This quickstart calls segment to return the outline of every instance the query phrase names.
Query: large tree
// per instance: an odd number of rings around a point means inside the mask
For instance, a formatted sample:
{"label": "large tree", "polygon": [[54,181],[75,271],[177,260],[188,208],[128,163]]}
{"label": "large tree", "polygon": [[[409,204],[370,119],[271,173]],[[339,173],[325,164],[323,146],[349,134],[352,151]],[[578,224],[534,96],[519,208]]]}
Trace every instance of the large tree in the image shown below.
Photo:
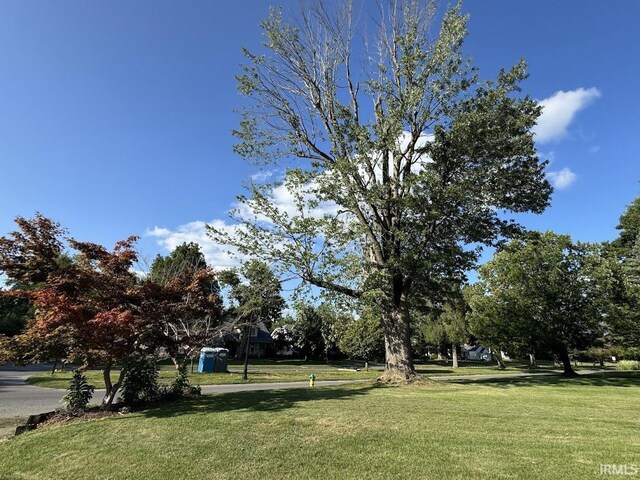
{"label": "large tree", "polygon": [[281,294],[281,282],[266,263],[255,260],[251,260],[243,265],[239,270],[228,270],[220,272],[220,280],[223,285],[230,288],[230,298],[234,303],[229,310],[229,316],[233,318],[228,326],[241,331],[245,357],[243,373],[244,380],[248,379],[248,362],[252,328],[258,328],[262,322],[268,329],[279,318],[286,304]]}
{"label": "large tree", "polygon": [[616,228],[619,232],[619,237],[610,243],[610,247],[613,252],[619,259],[624,260],[633,255],[633,251],[640,234],[640,197],[637,197],[632,203],[628,205],[624,212],[620,217],[619,222]]}
{"label": "large tree", "polygon": [[380,1],[377,9],[358,13],[348,1],[338,5],[315,2],[303,4],[296,18],[286,18],[275,8],[262,23],[265,54],[246,52],[247,64],[238,79],[240,92],[247,98],[239,128],[233,133],[240,139],[235,151],[247,159],[287,169],[282,182],[254,185],[232,216],[242,225],[231,233],[211,227],[214,238],[264,260],[301,279],[305,283],[368,302],[380,312],[385,339],[385,380],[410,382],[415,376],[410,346],[410,309],[429,304],[443,283],[458,283],[478,259],[479,249],[464,246],[490,244],[519,230],[508,212],[541,212],[547,206],[551,188],[544,175],[545,162],[538,161],[531,130],[541,112],[538,103],[520,92],[519,84],[527,77],[524,61],[499,73],[494,81],[482,81],[462,51],[467,21],[459,5],[449,9],[438,29],[432,1]]}
{"label": "large tree", "polygon": [[287,319],[284,328],[289,331],[294,349],[306,359],[311,358],[323,358],[328,361],[329,351],[335,348],[338,338],[339,324],[345,320],[328,301],[318,304],[314,304],[307,301],[298,301],[295,305],[296,312],[295,317]]}
{"label": "large tree", "polygon": [[[127,369],[129,358],[134,354],[153,350],[159,335],[158,308],[157,295],[150,295],[150,291],[133,271],[137,256],[134,237],[117,243],[111,252],[101,245],[63,237],[65,230],[56,223],[38,214],[33,219],[17,218],[18,230],[0,239],[0,270],[5,273],[14,287],[10,292],[1,292],[5,298],[24,298],[35,306],[35,316],[25,332],[5,343],[10,359],[19,363],[38,362],[56,358],[79,363],[86,367],[102,367],[106,390],[103,407],[109,407],[115,398]],[[110,375],[113,367],[120,367],[120,378],[113,384]],[[72,262],[66,261],[63,253],[65,249],[76,251]]]}
{"label": "large tree", "polygon": [[425,323],[422,327],[422,333],[425,339],[438,345],[444,342],[451,345],[452,364],[453,368],[458,368],[458,350],[462,344],[468,341],[470,337],[467,314],[469,307],[462,289],[458,287],[449,294],[440,308],[433,308]]}
{"label": "large tree", "polygon": [[162,342],[178,369],[180,357],[193,360],[201,348],[212,344],[215,337],[222,331],[222,299],[219,286],[215,272],[208,266],[199,246],[194,243],[185,243],[178,246],[167,256],[158,255],[151,266],[148,280],[155,288],[148,284],[147,289],[155,295],[158,309],[158,319],[162,324]]}
{"label": "large tree", "polygon": [[369,309],[363,309],[357,317],[353,318],[347,316],[343,316],[338,324],[338,345],[341,351],[351,358],[364,360],[368,364],[369,361],[375,358],[381,358],[384,354],[384,335],[381,327],[380,316]]}
{"label": "large tree", "polygon": [[572,242],[569,236],[547,232],[533,235],[529,239],[513,241],[479,269],[480,279],[474,286],[475,294],[470,296],[472,332],[482,341],[490,345],[512,351],[523,351],[537,353],[554,353],[562,361],[565,375],[574,375],[568,353],[573,349],[586,349],[603,336],[606,317],[611,314],[611,294],[616,288],[616,277],[611,274],[616,265],[603,256],[599,246]]}
{"label": "large tree", "polygon": [[618,237],[605,246],[607,253],[616,260],[619,268],[615,273],[624,279],[623,288],[618,290],[617,294],[613,300],[618,310],[618,315],[613,315],[607,322],[611,345],[632,348],[639,348],[640,342],[640,197],[634,200],[625,210],[621,216],[617,228],[620,232]]}

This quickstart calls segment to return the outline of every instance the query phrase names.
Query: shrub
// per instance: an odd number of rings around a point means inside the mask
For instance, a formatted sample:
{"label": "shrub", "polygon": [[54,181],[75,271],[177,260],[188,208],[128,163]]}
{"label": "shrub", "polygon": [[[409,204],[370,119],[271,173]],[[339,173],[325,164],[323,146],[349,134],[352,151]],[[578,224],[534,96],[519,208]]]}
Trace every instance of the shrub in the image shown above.
{"label": "shrub", "polygon": [[632,360],[621,360],[617,365],[617,369],[620,370],[640,370],[640,361]]}
{"label": "shrub", "polygon": [[625,359],[626,360],[633,360],[640,361],[640,348],[627,348],[621,351],[621,357]]}
{"label": "shrub", "polygon": [[69,383],[67,395],[66,393],[62,400],[66,405],[68,410],[84,410],[92,396],[95,389],[95,386],[89,384],[84,374],[80,370],[75,369],[72,378]]}
{"label": "shrub", "polygon": [[138,355],[131,357],[127,360],[127,370],[124,377],[122,385],[122,398],[125,404],[130,405],[143,401],[151,401],[157,398],[159,393],[158,382],[158,372],[155,357]]}
{"label": "shrub", "polygon": [[167,400],[173,400],[190,396],[199,395],[201,394],[201,390],[200,386],[191,386],[188,376],[186,363],[180,363],[178,367],[177,375],[170,386],[162,390],[162,397]]}

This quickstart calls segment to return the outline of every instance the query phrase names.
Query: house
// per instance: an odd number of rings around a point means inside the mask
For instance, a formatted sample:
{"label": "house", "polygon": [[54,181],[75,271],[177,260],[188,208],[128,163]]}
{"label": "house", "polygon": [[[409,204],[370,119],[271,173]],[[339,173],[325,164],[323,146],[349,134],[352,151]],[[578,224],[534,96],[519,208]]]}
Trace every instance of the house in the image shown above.
{"label": "house", "polygon": [[264,323],[260,322],[258,325],[250,329],[249,346],[249,356],[260,358],[265,356],[272,352],[274,342],[268,329]]}
{"label": "house", "polygon": [[[274,342],[268,329],[264,323],[260,323],[250,328],[249,335],[249,357],[259,358],[272,354]],[[226,332],[220,335],[216,341],[216,346],[220,346],[229,349],[230,353],[230,357],[239,358],[243,356],[244,348],[243,330],[239,328],[230,328]]]}
{"label": "house", "polygon": [[464,344],[460,348],[461,354],[461,358],[466,360],[487,361],[493,361],[493,355],[490,349],[488,349],[479,344],[473,345]]}

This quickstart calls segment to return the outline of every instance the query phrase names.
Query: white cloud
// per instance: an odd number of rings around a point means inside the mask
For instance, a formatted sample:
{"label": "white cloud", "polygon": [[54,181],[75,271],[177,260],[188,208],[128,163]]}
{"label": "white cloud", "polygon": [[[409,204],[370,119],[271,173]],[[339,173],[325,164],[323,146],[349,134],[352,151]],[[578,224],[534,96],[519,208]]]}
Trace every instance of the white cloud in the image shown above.
{"label": "white cloud", "polygon": [[[146,235],[156,237],[158,244],[164,248],[167,252],[173,251],[180,244],[192,242],[196,243],[200,246],[208,264],[212,267],[217,270],[234,267],[238,266],[237,258],[241,258],[236,250],[230,247],[217,244],[207,235],[206,228],[207,223],[202,221],[195,221],[179,226],[174,230],[156,227],[147,231]],[[208,223],[217,229],[231,232],[239,227],[232,225],[228,225],[222,220],[217,219]]]}
{"label": "white cloud", "polygon": [[578,112],[586,107],[596,99],[601,96],[601,92],[597,88],[593,87],[588,89],[580,88],[570,91],[558,91],[551,96],[539,102],[543,108],[542,113],[538,120],[537,124],[533,129],[535,136],[535,140],[539,143],[545,143],[562,138],[567,133],[567,129]]}
{"label": "white cloud", "polygon": [[[271,190],[271,204],[276,207],[278,211],[287,215],[291,218],[300,215],[298,204],[295,197],[295,192],[292,192],[284,183]],[[320,202],[313,208],[309,209],[305,208],[304,212],[305,216],[315,218],[321,218],[325,215],[335,215],[338,211],[338,206],[333,202]],[[250,203],[242,203],[236,202],[232,207],[238,210],[240,218],[247,220],[255,220],[265,223],[273,223],[269,218],[261,214],[256,214]],[[304,201],[305,206],[309,202],[317,200],[314,192],[318,187],[316,182],[303,186],[300,192]]]}
{"label": "white cloud", "polygon": [[255,182],[263,182],[270,178],[276,174],[276,170],[268,170],[259,172],[256,173],[251,175],[251,179]]}
{"label": "white cloud", "polygon": [[[175,230],[157,226],[146,231],[146,235],[157,239],[157,243],[168,252],[172,251],[178,246],[184,243],[194,242],[200,246],[208,264],[217,270],[235,267],[239,266],[240,262],[246,259],[236,248],[216,243],[208,236],[206,226],[210,225],[217,230],[223,231],[233,234],[243,226],[236,224],[228,224],[225,220],[215,219],[207,223],[203,221],[195,221],[178,226]],[[300,215],[294,193],[287,188],[285,183],[274,188],[271,192],[272,204],[281,212],[286,214],[291,218]],[[271,223],[270,219],[260,214],[256,215],[252,208],[250,203],[241,203],[237,202],[231,206],[238,210],[239,218],[247,220],[255,220],[265,223]],[[338,206],[332,202],[320,202],[312,208],[304,211],[307,217],[320,218],[326,214],[335,215],[338,211]],[[317,188],[317,184],[305,185],[301,193],[305,203],[315,200],[314,190]]]}
{"label": "white cloud", "polygon": [[575,173],[568,168],[564,168],[558,171],[551,171],[547,172],[547,176],[549,180],[554,187],[559,190],[569,187],[570,185],[574,183],[577,177]]}

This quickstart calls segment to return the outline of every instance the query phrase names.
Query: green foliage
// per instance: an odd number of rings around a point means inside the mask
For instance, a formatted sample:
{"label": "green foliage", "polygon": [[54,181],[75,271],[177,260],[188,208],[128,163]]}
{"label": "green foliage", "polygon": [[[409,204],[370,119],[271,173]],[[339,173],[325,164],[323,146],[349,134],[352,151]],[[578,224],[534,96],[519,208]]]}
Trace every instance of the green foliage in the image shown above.
{"label": "green foliage", "polygon": [[81,370],[76,369],[68,385],[68,391],[62,399],[62,401],[66,404],[68,409],[73,411],[85,409],[91,398],[95,388],[94,386],[89,384],[85,376]]}
{"label": "green foliage", "polygon": [[[207,266],[205,258],[198,244],[191,242],[178,245],[168,256],[157,255],[152,264],[150,269],[149,278],[156,283],[163,285],[168,283],[186,270],[197,270],[206,268]],[[215,289],[214,284],[211,288]]]}
{"label": "green foliage", "polygon": [[186,362],[179,363],[177,374],[166,392],[169,396],[178,397],[178,398],[196,395],[201,395],[201,389],[199,385],[193,386],[190,383]]}
{"label": "green foliage", "polygon": [[201,348],[211,344],[221,328],[223,316],[222,296],[215,272],[207,266],[204,256],[196,243],[184,243],[176,247],[168,256],[158,255],[151,266],[148,280],[161,288],[154,288],[160,291],[156,305],[161,307],[161,312],[158,316],[163,325],[162,345],[173,360],[177,362],[179,357],[187,356],[192,359]]}
{"label": "green foliage", "polygon": [[[220,272],[220,283],[230,287],[230,298],[236,302],[233,312],[237,318],[239,324],[246,326],[252,326],[262,322],[269,328],[279,318],[286,304],[281,295],[281,286],[280,281],[266,263],[255,260],[251,260],[244,265],[239,272],[231,270]],[[245,278],[246,282],[241,281],[240,275]]]}
{"label": "green foliage", "polygon": [[622,349],[620,353],[620,357],[627,360],[640,360],[640,347],[637,347],[633,348],[626,348]]}
{"label": "green foliage", "polygon": [[29,319],[33,318],[34,311],[32,306],[27,299],[19,298],[4,298],[0,297],[0,335],[13,336],[22,332],[26,327]]}
{"label": "green foliage", "polygon": [[338,345],[341,351],[351,358],[361,359],[367,361],[379,358],[384,358],[384,335],[380,321],[380,317],[369,311],[365,310],[357,319],[350,319],[343,323],[339,336]]}
{"label": "green foliage", "polygon": [[336,346],[336,333],[335,328],[338,321],[338,316],[326,302],[319,305],[301,302],[295,305],[296,311],[296,316],[290,320],[287,326],[290,330],[294,349],[301,355],[307,358],[324,358],[332,348]]}
{"label": "green foliage", "polygon": [[[387,358],[386,366],[409,380],[414,373],[410,353],[410,310],[436,302],[477,263],[481,248],[467,249],[467,244],[490,245],[521,230],[509,212],[541,212],[548,206],[551,190],[544,173],[546,163],[538,159],[531,130],[542,110],[536,101],[520,92],[520,84],[527,76],[524,61],[500,72],[494,81],[480,82],[475,68],[462,51],[468,19],[458,4],[447,11],[439,25],[434,8],[426,2],[381,2],[380,7],[359,11],[349,2],[329,6],[315,1],[295,21],[274,9],[262,25],[267,53],[258,56],[245,49],[247,63],[239,79],[239,91],[248,98],[239,127],[234,133],[239,141],[235,151],[251,161],[272,162],[287,169],[282,182],[251,185],[251,192],[231,214],[241,226],[232,232],[208,227],[215,239],[265,261],[311,285],[353,298],[365,298],[379,309],[386,340],[396,358]],[[377,52],[356,58],[354,53],[372,52],[358,41],[376,37]],[[373,16],[381,28],[370,32],[365,21]],[[293,200],[284,207],[280,201],[284,192]]]}
{"label": "green foliage", "polygon": [[640,361],[634,360],[620,360],[616,366],[616,369],[619,370],[627,371],[632,370],[640,370]]}
{"label": "green foliage", "polygon": [[629,205],[619,219],[619,223],[616,227],[619,231],[619,236],[611,243],[611,247],[619,259],[625,259],[630,256],[640,234],[640,196]]}
{"label": "green foliage", "polygon": [[421,330],[423,335],[426,340],[440,346],[441,343],[460,344],[469,340],[470,335],[467,314],[469,310],[468,304],[461,290],[457,289],[448,295],[442,307],[431,311],[429,315],[424,318]]}
{"label": "green foliage", "polygon": [[616,261],[618,268],[614,273],[624,281],[620,283],[622,287],[612,299],[613,314],[607,320],[607,326],[609,335],[608,342],[615,345],[631,348],[640,346],[640,196],[632,202],[620,218],[620,222],[617,227],[620,231],[619,237],[609,244],[605,245],[607,254]]}
{"label": "green foliage", "polygon": [[155,357],[151,356],[136,355],[127,359],[126,364],[126,371],[122,383],[122,397],[125,404],[130,405],[143,401],[151,401],[157,398],[159,393],[158,378],[158,370]]}
{"label": "green foliage", "polygon": [[430,319],[426,319],[421,323],[420,331],[425,341],[429,344],[434,345],[439,347],[447,343],[447,338],[444,326],[442,322],[436,320]]}
{"label": "green foliage", "polygon": [[584,352],[587,357],[602,364],[606,361],[611,360],[612,357],[617,357],[618,359],[621,355],[621,349],[615,348],[591,347]]}
{"label": "green foliage", "polygon": [[480,280],[471,290],[471,331],[486,345],[515,353],[550,353],[563,354],[572,349],[588,348],[603,335],[604,321],[611,312],[611,294],[615,286],[615,277],[611,274],[614,264],[604,257],[596,246],[572,242],[568,236],[548,232],[534,235],[527,239],[514,241],[479,269]]}

